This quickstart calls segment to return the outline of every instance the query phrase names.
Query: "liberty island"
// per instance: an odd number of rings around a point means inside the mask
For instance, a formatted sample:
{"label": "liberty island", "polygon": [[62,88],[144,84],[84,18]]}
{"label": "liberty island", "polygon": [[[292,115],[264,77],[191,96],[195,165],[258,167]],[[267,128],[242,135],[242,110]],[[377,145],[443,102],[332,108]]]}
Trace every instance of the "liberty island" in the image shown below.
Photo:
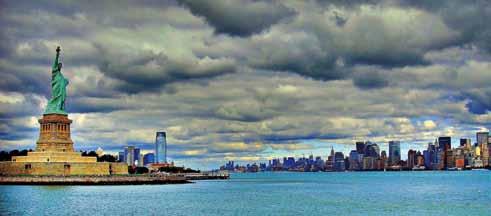
{"label": "liberty island", "polygon": [[71,137],[71,131],[70,127],[72,120],[68,118],[68,114],[65,109],[65,104],[67,93],[66,89],[69,82],[61,72],[62,64],[60,61],[60,47],[57,47],[55,59],[51,71],[51,97],[47,105],[42,118],[38,120],[40,125],[39,138],[37,142],[35,151],[29,151],[26,156],[12,156],[10,161],[6,161],[0,162],[0,184],[28,184],[51,185],[83,185],[106,184],[130,184],[134,185],[143,184],[164,184],[191,183],[187,180],[216,179],[227,179],[229,174],[203,173],[183,175],[176,175],[170,174],[162,175],[158,173],[153,175],[129,175],[129,164],[122,162],[97,162],[98,158],[93,156],[85,156],[80,152],[75,151]]}
{"label": "liberty island", "polygon": [[0,162],[0,175],[22,175],[59,176],[84,175],[88,176],[95,175],[99,176],[104,175],[127,174],[127,166],[123,163],[117,163],[97,162],[96,157],[81,156],[81,153],[74,150],[70,127],[71,122],[65,109],[66,89],[68,81],[61,72],[62,64],[59,60],[61,48],[57,46],[56,55],[52,68],[51,91],[51,98],[48,103],[42,118],[38,121],[40,125],[39,138],[37,142],[35,151],[29,152],[27,156],[20,156],[12,157],[12,160],[8,162]]}

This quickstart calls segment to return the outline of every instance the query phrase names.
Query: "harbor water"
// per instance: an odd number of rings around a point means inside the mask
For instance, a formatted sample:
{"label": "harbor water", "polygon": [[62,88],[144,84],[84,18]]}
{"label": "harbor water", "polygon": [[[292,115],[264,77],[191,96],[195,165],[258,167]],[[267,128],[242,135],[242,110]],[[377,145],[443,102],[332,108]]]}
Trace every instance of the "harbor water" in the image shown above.
{"label": "harbor water", "polygon": [[165,185],[83,186],[0,186],[0,215],[211,215],[387,215],[491,215],[491,171],[477,171],[435,172],[354,172],[332,173],[292,173],[286,172],[240,173],[232,174],[230,180],[215,180],[197,181],[193,184]]}

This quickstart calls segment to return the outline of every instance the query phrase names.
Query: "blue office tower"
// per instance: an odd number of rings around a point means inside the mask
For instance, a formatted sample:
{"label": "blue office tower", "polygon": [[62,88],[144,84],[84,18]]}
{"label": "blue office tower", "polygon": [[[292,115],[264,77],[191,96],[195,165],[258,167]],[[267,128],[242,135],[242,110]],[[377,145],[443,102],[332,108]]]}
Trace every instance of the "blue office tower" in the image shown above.
{"label": "blue office tower", "polygon": [[126,162],[125,152],[124,151],[122,152],[118,152],[118,162]]}
{"label": "blue office tower", "polygon": [[158,132],[156,133],[155,150],[155,162],[158,163],[167,163],[167,152],[166,133],[164,132]]}
{"label": "blue office tower", "polygon": [[148,153],[144,155],[143,162],[144,165],[147,165],[155,162],[155,154],[153,153]]}

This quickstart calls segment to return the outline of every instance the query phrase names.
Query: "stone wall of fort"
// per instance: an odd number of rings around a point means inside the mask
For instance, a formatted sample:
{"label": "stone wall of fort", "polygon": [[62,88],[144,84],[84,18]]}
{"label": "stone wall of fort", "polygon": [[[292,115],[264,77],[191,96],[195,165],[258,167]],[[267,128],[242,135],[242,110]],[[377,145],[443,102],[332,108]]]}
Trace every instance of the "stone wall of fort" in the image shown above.
{"label": "stone wall of fort", "polygon": [[128,165],[125,163],[110,163],[111,169],[111,174],[114,175],[128,174]]}
{"label": "stone wall of fort", "polygon": [[126,163],[110,163],[106,162],[92,163],[83,163],[51,162],[0,162],[0,175],[38,175],[59,176],[82,175],[100,176],[107,175],[111,175],[128,174],[128,169]]}

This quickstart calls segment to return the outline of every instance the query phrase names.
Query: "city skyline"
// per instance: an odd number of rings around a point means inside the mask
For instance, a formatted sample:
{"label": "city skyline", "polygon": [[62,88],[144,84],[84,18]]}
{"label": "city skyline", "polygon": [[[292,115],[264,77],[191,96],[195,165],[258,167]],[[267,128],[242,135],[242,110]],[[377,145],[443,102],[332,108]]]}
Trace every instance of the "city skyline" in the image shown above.
{"label": "city skyline", "polygon": [[229,161],[224,165],[219,167],[219,170],[224,170],[232,172],[252,172],[275,171],[316,172],[371,171],[401,171],[448,170],[454,171],[461,170],[482,170],[485,168],[489,169],[491,163],[490,152],[491,140],[489,136],[489,132],[476,132],[476,142],[472,144],[471,139],[465,138],[461,138],[457,146],[455,140],[453,144],[451,137],[439,137],[433,142],[429,142],[426,149],[422,151],[413,149],[408,149],[405,160],[401,158],[401,150],[399,141],[389,141],[389,149],[381,149],[378,144],[368,141],[357,141],[353,149],[347,154],[335,150],[331,146],[331,151],[328,157],[309,155],[296,158],[291,156],[280,158],[272,158],[266,163],[258,162],[243,164],[235,163],[235,161]]}
{"label": "city skyline", "polygon": [[[0,22],[5,30],[0,33],[0,76],[0,150],[35,148],[38,132],[37,120],[42,114],[50,96],[49,86],[51,61],[57,46],[63,47],[64,76],[68,78],[66,109],[74,122],[71,129],[78,150],[95,150],[99,147],[115,155],[126,146],[134,146],[146,153],[154,150],[157,131],[166,131],[167,159],[198,168],[213,168],[227,161],[264,161],[270,158],[313,154],[327,156],[333,146],[346,155],[356,146],[356,141],[369,140],[388,150],[390,140],[400,141],[400,155],[403,160],[409,149],[422,150],[437,137],[471,138],[473,143],[478,141],[474,134],[491,129],[491,77],[490,2],[476,0],[473,5],[455,1],[416,2],[412,1],[259,1],[245,0],[208,2],[179,0],[141,4],[134,2],[106,2],[99,5],[63,1],[1,2]],[[126,8],[131,8],[133,13],[127,13]]]}

